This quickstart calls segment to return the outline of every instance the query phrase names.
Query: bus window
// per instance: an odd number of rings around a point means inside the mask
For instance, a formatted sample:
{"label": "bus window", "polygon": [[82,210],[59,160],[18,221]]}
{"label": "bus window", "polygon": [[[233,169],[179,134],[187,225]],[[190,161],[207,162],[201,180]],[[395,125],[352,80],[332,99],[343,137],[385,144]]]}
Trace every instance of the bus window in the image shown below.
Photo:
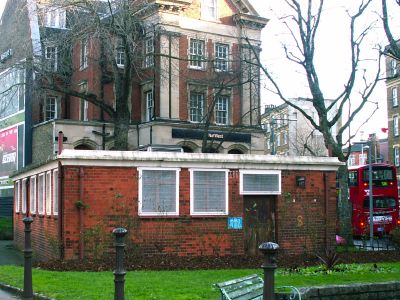
{"label": "bus window", "polygon": [[357,171],[349,171],[349,186],[358,186],[358,175]]}
{"label": "bus window", "polygon": [[[379,180],[379,181],[384,180],[393,180],[393,173],[392,169],[386,169],[378,168],[374,168],[372,171],[372,178],[374,181]],[[363,181],[368,181],[369,179],[369,171],[368,169],[364,169],[363,172]]]}
{"label": "bus window", "polygon": [[[396,199],[388,197],[376,197],[374,198],[373,199],[373,207],[376,208],[396,208]],[[368,197],[364,199],[364,208],[369,208],[369,199]]]}

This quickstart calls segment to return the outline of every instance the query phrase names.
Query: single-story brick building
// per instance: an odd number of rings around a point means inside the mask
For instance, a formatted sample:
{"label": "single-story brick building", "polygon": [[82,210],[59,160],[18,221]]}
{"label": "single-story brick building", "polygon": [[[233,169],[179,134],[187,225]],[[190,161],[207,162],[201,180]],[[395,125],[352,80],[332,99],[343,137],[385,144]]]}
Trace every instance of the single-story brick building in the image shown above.
{"label": "single-story brick building", "polygon": [[243,155],[159,152],[64,150],[56,159],[45,164],[22,172],[14,176],[15,189],[14,206],[14,233],[16,246],[23,248],[23,218],[27,215],[33,216],[32,231],[33,250],[37,259],[45,260],[51,258],[71,259],[95,256],[108,251],[111,246],[111,228],[122,226],[129,229],[128,250],[147,254],[166,253],[180,256],[254,254],[258,253],[257,246],[263,241],[276,241],[286,253],[321,250],[335,242],[336,218],[336,191],[335,186],[336,170],[342,164],[333,158],[291,157],[260,155]]}

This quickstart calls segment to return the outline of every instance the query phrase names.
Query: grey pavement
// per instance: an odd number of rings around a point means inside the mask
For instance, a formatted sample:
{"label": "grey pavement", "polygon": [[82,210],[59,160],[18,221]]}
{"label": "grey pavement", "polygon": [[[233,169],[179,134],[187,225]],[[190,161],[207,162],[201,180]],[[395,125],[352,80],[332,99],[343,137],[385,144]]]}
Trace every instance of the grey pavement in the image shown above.
{"label": "grey pavement", "polygon": [[0,265],[23,265],[23,253],[20,251],[14,248],[13,243],[13,241],[4,240],[0,240]]}
{"label": "grey pavement", "polygon": [[0,299],[3,300],[10,300],[21,299],[20,297],[13,295],[5,291],[0,289]]}

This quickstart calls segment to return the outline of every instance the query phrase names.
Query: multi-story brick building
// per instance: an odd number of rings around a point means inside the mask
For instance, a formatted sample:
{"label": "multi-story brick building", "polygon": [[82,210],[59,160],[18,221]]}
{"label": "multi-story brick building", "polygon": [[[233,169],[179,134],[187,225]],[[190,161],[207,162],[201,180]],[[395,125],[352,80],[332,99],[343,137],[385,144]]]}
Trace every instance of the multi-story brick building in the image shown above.
{"label": "multi-story brick building", "polygon": [[397,169],[398,175],[400,171],[400,146],[399,123],[399,119],[400,111],[399,106],[398,91],[400,86],[400,82],[399,69],[398,61],[392,57],[388,56],[386,58],[386,74],[387,102],[388,124],[388,142],[389,162],[395,165]]}

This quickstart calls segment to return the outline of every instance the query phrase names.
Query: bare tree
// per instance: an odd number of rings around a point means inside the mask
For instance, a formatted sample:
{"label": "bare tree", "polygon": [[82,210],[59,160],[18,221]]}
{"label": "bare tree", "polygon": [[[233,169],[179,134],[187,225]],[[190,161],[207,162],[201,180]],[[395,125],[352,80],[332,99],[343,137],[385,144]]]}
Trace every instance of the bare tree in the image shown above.
{"label": "bare tree", "polygon": [[[315,64],[316,50],[316,37],[324,9],[324,0],[315,1],[307,0],[303,6],[298,0],[285,0],[285,2],[292,13],[281,19],[287,28],[294,43],[293,47],[284,46],[286,58],[289,62],[293,63],[301,68],[307,81],[307,96],[301,98],[311,103],[318,115],[316,120],[301,107],[290,101],[290,99],[266,66],[262,65],[260,59],[258,63],[266,76],[272,84],[273,90],[284,102],[293,107],[303,115],[313,127],[322,134],[325,146],[330,150],[332,156],[338,158],[341,162],[346,162],[349,154],[342,151],[345,145],[350,146],[350,140],[360,128],[350,131],[354,118],[362,111],[369,99],[378,81],[380,75],[379,62],[381,53],[377,53],[377,72],[369,82],[366,75],[360,67],[362,60],[361,52],[363,43],[373,24],[367,26],[357,34],[356,25],[359,19],[367,9],[372,0],[360,1],[355,14],[348,13],[350,24],[350,46],[351,58],[349,63],[350,67],[350,73],[344,85],[343,89],[338,91],[336,97],[327,101],[320,81],[320,77]],[[352,213],[351,205],[348,200],[347,179],[347,166],[343,165],[339,170],[340,196],[338,200],[338,212],[341,234],[350,241],[352,240],[351,217]],[[355,84],[357,79],[364,83],[360,90],[356,91]],[[356,92],[361,99],[358,104],[351,100]],[[331,128],[340,124],[335,135],[331,132]],[[370,117],[366,117],[360,127],[367,122]]]}
{"label": "bare tree", "polygon": [[[400,60],[400,46],[397,39],[395,39],[392,33],[389,21],[388,11],[387,0],[382,0],[382,20],[387,39],[388,39],[389,45],[386,52],[387,54],[395,59]],[[399,0],[395,0],[396,4],[400,6],[400,2]]]}

